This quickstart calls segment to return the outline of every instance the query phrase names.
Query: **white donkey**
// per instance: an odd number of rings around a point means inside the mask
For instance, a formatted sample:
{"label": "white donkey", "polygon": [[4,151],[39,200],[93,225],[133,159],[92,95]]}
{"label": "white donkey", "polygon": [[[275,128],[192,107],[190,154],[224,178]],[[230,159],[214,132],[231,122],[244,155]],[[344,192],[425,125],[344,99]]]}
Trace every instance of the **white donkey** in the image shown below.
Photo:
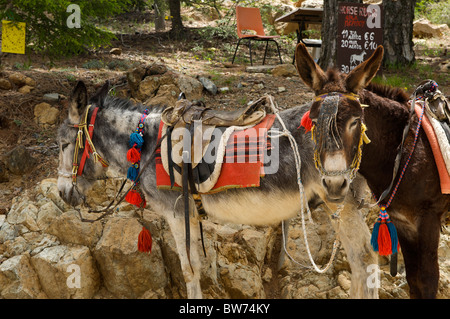
{"label": "white donkey", "polygon": [[[345,204],[339,219],[333,221],[337,235],[345,250],[352,272],[352,283],[350,294],[351,298],[378,298],[378,290],[367,285],[368,276],[367,265],[377,263],[377,256],[372,252],[368,227],[357,209],[358,202],[351,195],[363,187],[354,179],[357,168],[353,166],[358,154],[358,149],[346,149],[344,142],[332,157],[322,158],[321,173],[316,169],[314,159],[315,145],[311,139],[311,133],[297,127],[311,103],[280,112],[269,132],[272,136],[273,151],[278,155],[278,169],[262,178],[260,187],[237,189],[202,196],[203,207],[211,220],[252,225],[273,225],[297,216],[301,210],[303,204],[309,203],[311,209],[324,202],[334,212],[338,205]],[[96,118],[92,144],[95,152],[94,157],[107,161],[110,168],[125,177],[130,166],[126,157],[130,135],[136,128],[147,106],[135,105],[128,100],[107,97],[108,87],[104,87],[89,100],[85,83],[79,82],[73,91],[70,101],[68,117],[60,127],[58,140],[60,148],[58,187],[62,198],[68,203],[74,206],[82,204],[85,200],[85,194],[97,177],[104,175],[106,168],[91,160],[85,162],[82,174],[74,180],[72,175],[74,162],[79,163],[81,154],[76,154],[76,143],[80,120],[89,123],[96,106]],[[155,164],[141,168],[140,186],[150,209],[165,215],[175,239],[189,298],[202,298],[200,283],[199,224],[193,217],[190,222],[191,241],[190,262],[186,252],[185,223],[182,211],[184,205],[174,205],[180,194],[176,190],[157,190]],[[162,107],[153,107],[144,121],[145,129],[140,163],[153,162],[161,116]],[[338,80],[347,85],[350,92],[356,92],[368,84],[382,61],[370,58],[351,72],[346,78],[328,79],[329,83]],[[343,139],[355,130],[352,118],[342,118],[337,116],[337,134]],[[298,46],[296,53],[297,68],[302,68],[306,64],[313,68],[319,68],[304,47]],[[298,145],[301,172],[299,180],[296,173],[298,167],[292,146]],[[312,87],[315,73],[311,72],[309,76],[301,75],[306,84]],[[304,190],[305,202],[302,203],[299,188]],[[326,86],[321,94],[330,92]],[[349,192],[352,183],[354,191]]]}

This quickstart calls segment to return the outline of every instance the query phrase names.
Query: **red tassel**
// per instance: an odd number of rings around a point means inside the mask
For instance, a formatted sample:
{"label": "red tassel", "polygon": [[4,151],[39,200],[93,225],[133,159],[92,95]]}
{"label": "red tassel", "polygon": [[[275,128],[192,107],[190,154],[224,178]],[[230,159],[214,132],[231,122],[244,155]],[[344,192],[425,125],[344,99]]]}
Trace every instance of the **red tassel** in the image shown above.
{"label": "red tassel", "polygon": [[129,149],[127,153],[127,160],[132,163],[136,163],[140,161],[141,155],[139,151],[134,147],[133,147]]}
{"label": "red tassel", "polygon": [[140,195],[136,190],[132,189],[133,190],[129,191],[125,198],[126,201],[131,204],[140,207],[145,207],[146,205],[146,204],[145,200],[142,199]]}
{"label": "red tassel", "polygon": [[138,237],[138,250],[141,252],[146,252],[151,253],[152,245],[152,237],[150,232],[144,227],[143,227]]}
{"label": "red tassel", "polygon": [[309,118],[310,112],[311,111],[307,111],[303,116],[301,120],[300,126],[297,128],[299,129],[301,125],[302,126],[305,128],[305,132],[307,132],[311,131],[313,124],[313,123],[310,117]]}
{"label": "red tassel", "polygon": [[378,240],[377,238],[378,244],[379,254],[383,256],[387,256],[392,254],[392,246],[391,239],[388,227],[386,223],[382,222],[379,227]]}

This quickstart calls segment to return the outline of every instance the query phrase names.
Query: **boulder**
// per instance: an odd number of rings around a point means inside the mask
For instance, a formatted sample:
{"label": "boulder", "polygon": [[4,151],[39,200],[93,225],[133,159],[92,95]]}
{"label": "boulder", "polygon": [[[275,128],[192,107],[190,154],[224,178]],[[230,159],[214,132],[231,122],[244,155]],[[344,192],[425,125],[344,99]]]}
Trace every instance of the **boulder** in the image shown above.
{"label": "boulder", "polygon": [[24,74],[16,72],[9,74],[9,81],[14,84],[20,87],[26,84],[26,78],[27,78]]}
{"label": "boulder", "polygon": [[[85,246],[92,247],[98,242],[102,234],[102,226],[100,221],[90,223],[81,221],[78,212],[74,210],[70,210],[64,213],[59,213],[57,207],[51,202],[41,207],[41,211],[39,212],[39,216],[43,215],[44,217],[38,220],[40,221],[45,218],[51,220],[48,225],[46,232],[55,236],[63,243],[77,244]],[[50,205],[48,213],[43,213],[43,208]]]}
{"label": "boulder", "polygon": [[18,92],[24,94],[28,94],[35,88],[28,85],[25,85],[18,89]]}
{"label": "boulder", "polygon": [[22,254],[10,258],[0,264],[0,297],[7,299],[38,299],[47,298],[47,295],[42,291],[38,277],[30,263],[30,258],[28,254]]}
{"label": "boulder", "polygon": [[113,55],[121,55],[122,53],[122,49],[120,48],[114,48],[110,50],[109,53]]}
{"label": "boulder", "polygon": [[141,81],[139,85],[139,89],[136,93],[136,97],[142,101],[144,101],[150,98],[155,96],[157,92],[161,85],[167,85],[171,84],[176,85],[177,79],[177,75],[172,72],[166,72],[165,74],[161,75],[147,76]]}
{"label": "boulder", "polygon": [[188,76],[182,75],[178,77],[178,83],[177,83],[180,90],[185,93],[187,99],[190,100],[196,100],[201,98],[202,96],[203,86],[201,82],[194,78]]}
{"label": "boulder", "polygon": [[422,18],[413,22],[413,36],[421,38],[432,38],[434,37],[439,38],[444,36],[444,35],[450,31],[450,30],[447,24],[434,25],[428,20],[424,18]]}
{"label": "boulder", "polygon": [[52,247],[46,248],[31,258],[31,262],[37,274],[43,290],[50,299],[88,299],[93,297],[100,287],[100,276],[93,258],[88,248],[84,246],[73,246],[60,245]]}
{"label": "boulder", "polygon": [[205,90],[212,94],[213,95],[217,94],[218,89],[214,82],[209,79],[205,77],[201,77],[201,76],[197,78],[202,84]]}
{"label": "boulder", "polygon": [[96,246],[93,252],[103,278],[103,282],[108,291],[118,297],[125,298],[138,298],[148,291],[163,291],[169,282],[166,274],[161,251],[159,244],[154,239],[151,253],[142,253],[137,250],[137,238],[143,226],[135,219],[127,218],[114,217],[109,219],[104,227],[103,234]]}
{"label": "boulder", "polygon": [[45,102],[44,102],[37,104],[34,109],[35,121],[37,123],[45,126],[46,125],[52,125],[56,124],[57,121],[59,116],[60,111],[56,108]]}
{"label": "boulder", "polygon": [[4,155],[4,162],[6,166],[10,172],[16,175],[23,175],[30,172],[34,167],[36,161],[30,154],[26,148],[22,145],[19,145]]}
{"label": "boulder", "polygon": [[12,87],[11,82],[6,79],[2,78],[0,78],[0,89],[6,90],[10,90]]}
{"label": "boulder", "polygon": [[161,85],[158,90],[156,96],[153,97],[149,99],[144,102],[145,105],[167,105],[171,106],[174,105],[177,100],[178,96],[181,92],[179,88],[176,85],[172,84],[168,84],[166,85]]}
{"label": "boulder", "polygon": [[299,75],[298,74],[296,67],[292,64],[281,64],[274,67],[271,72],[273,76],[291,77]]}

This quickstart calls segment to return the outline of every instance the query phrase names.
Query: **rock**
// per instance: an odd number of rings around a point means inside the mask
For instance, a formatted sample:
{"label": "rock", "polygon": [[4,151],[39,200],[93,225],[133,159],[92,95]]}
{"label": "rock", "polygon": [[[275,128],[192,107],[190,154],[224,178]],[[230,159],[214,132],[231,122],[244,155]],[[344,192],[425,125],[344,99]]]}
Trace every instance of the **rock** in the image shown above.
{"label": "rock", "polygon": [[114,48],[110,50],[109,53],[113,55],[121,55],[122,53],[122,49],[120,48]]}
{"label": "rock", "polygon": [[25,85],[32,87],[35,87],[36,85],[36,81],[33,79],[29,77],[26,77],[25,80]]}
{"label": "rock", "polygon": [[184,92],[188,100],[197,100],[201,98],[202,96],[203,86],[201,82],[194,78],[187,76],[182,75],[180,76],[179,76],[177,84],[181,92]]}
{"label": "rock", "polygon": [[16,175],[23,175],[30,172],[33,168],[35,164],[35,160],[23,145],[18,145],[8,153],[4,155],[4,162],[6,166],[10,172]]}
{"label": "rock", "polygon": [[28,94],[35,88],[28,85],[25,85],[18,89],[18,92],[24,94]]}
{"label": "rock", "polygon": [[205,90],[206,90],[213,95],[217,94],[217,87],[214,82],[209,79],[205,77],[198,77],[198,79],[202,84]]}
{"label": "rock", "polygon": [[278,93],[281,93],[286,91],[286,88],[284,87],[278,87]]}
{"label": "rock", "polygon": [[155,96],[157,91],[161,85],[167,85],[172,84],[176,85],[177,79],[176,80],[177,75],[171,72],[167,72],[160,76],[154,75],[156,76],[147,76],[141,81],[139,85],[139,89],[136,93],[136,97],[142,101]]}
{"label": "rock", "polygon": [[21,73],[16,72],[9,74],[9,78],[10,82],[20,87],[26,84],[26,79],[27,77]]}
{"label": "rock", "polygon": [[432,38],[434,37],[439,38],[444,36],[450,30],[447,24],[434,25],[428,20],[424,18],[422,18],[413,22],[413,36],[423,38]]}
{"label": "rock", "polygon": [[222,87],[217,90],[221,93],[228,93],[230,91],[229,87]]}
{"label": "rock", "polygon": [[170,84],[166,85],[161,85],[158,90],[156,96],[147,100],[144,104],[147,105],[167,105],[171,106],[174,105],[177,100],[178,96],[181,92],[179,88],[175,85],[173,84]]}
{"label": "rock", "polygon": [[246,68],[246,72],[253,73],[265,73],[269,71],[270,71],[276,67],[272,65],[259,65],[257,66],[247,66]]}
{"label": "rock", "polygon": [[64,243],[76,244],[91,247],[95,246],[95,245],[101,237],[103,228],[100,221],[94,222],[92,223],[82,222],[77,212],[74,209],[64,213],[60,213],[59,209],[52,203],[47,205],[54,205],[46,208],[51,210],[47,213],[41,213],[45,205],[40,209],[39,216],[43,215],[42,219],[45,218],[50,220],[48,227],[46,232],[55,236]]}
{"label": "rock", "polygon": [[39,229],[36,221],[38,209],[35,205],[25,200],[23,201],[17,202],[13,204],[7,216],[7,222],[12,225],[16,225],[21,224],[31,231],[38,231]]}
{"label": "rock", "polygon": [[2,78],[0,78],[0,89],[6,90],[10,90],[12,87],[11,82],[6,79]]}
{"label": "rock", "polygon": [[87,299],[92,298],[99,288],[100,284],[100,277],[94,260],[88,248],[83,246],[70,246],[60,245],[47,248],[31,258],[31,262],[38,276],[43,290],[50,299]]}
{"label": "rock", "polygon": [[298,75],[296,67],[292,64],[281,64],[274,67],[271,72],[273,76],[277,76],[288,77],[296,76]]}
{"label": "rock", "polygon": [[50,103],[54,102],[58,102],[60,99],[60,95],[57,93],[46,93],[48,94],[44,94],[43,99],[46,102],[50,102]]}
{"label": "rock", "polygon": [[69,205],[65,203],[59,195],[59,191],[57,187],[57,179],[53,178],[48,178],[50,179],[46,179],[42,180],[40,184],[36,187],[36,190],[39,194],[39,196],[44,196],[44,198],[47,199],[42,201],[45,203],[47,202],[47,200],[51,200],[61,211],[66,211],[72,208]]}
{"label": "rock", "polygon": [[48,202],[40,207],[39,210],[36,220],[38,226],[40,230],[46,231],[49,226],[56,218],[62,214],[62,212],[52,201],[48,201]]}
{"label": "rock", "polygon": [[144,77],[146,72],[145,68],[141,66],[139,66],[130,71],[127,72],[126,75],[128,83],[132,92],[132,95],[135,96],[137,91],[138,91],[140,83]]}
{"label": "rock", "polygon": [[258,83],[253,87],[257,90],[261,90],[264,89],[264,84],[262,83]]}
{"label": "rock", "polygon": [[0,264],[0,297],[7,299],[40,299],[47,298],[46,294],[42,291],[39,281],[39,279],[30,263],[30,259],[28,254],[24,254],[12,257]]}
{"label": "rock", "polygon": [[166,275],[160,248],[159,244],[154,240],[152,250],[150,254],[142,253],[137,250],[137,241],[138,235],[143,227],[136,219],[124,218],[110,218],[104,227],[103,234],[96,246],[93,252],[101,273],[105,287],[113,294],[122,298],[140,298],[147,290],[157,291],[164,288],[168,283],[168,279]]}
{"label": "rock", "polygon": [[157,75],[161,75],[167,72],[168,70],[167,68],[164,64],[154,63],[147,67],[146,68],[146,75],[148,76]]}
{"label": "rock", "polygon": [[59,115],[60,111],[56,108],[45,102],[36,105],[34,109],[35,121],[39,124],[44,125],[42,126],[49,125],[53,125],[57,122]]}

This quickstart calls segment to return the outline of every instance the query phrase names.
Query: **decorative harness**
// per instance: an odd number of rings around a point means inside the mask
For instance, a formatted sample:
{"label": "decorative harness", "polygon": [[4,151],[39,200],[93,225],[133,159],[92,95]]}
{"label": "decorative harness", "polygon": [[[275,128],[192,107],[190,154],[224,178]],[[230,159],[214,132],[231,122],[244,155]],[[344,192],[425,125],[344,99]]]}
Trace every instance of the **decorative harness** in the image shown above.
{"label": "decorative harness", "polygon": [[[110,166],[97,152],[93,144],[92,139],[96,117],[98,111],[98,107],[95,107],[92,113],[89,125],[87,124],[87,120],[89,112],[91,105],[87,105],[85,113],[77,125],[73,125],[74,128],[78,128],[76,142],[73,159],[72,176],[72,182],[74,186],[77,182],[77,177],[82,175],[87,158],[90,158],[90,152],[94,153],[93,154],[93,159],[94,163],[100,162],[104,168]],[[78,151],[83,148],[84,146],[84,151],[79,164],[78,162]],[[85,145],[83,145],[83,132],[85,135]]]}
{"label": "decorative harness", "polygon": [[315,97],[314,101],[317,102],[322,101],[322,104],[319,116],[316,124],[311,126],[311,137],[315,144],[314,153],[314,162],[321,175],[326,176],[332,176],[349,175],[350,179],[353,180],[360,166],[362,155],[362,149],[363,143],[370,144],[370,140],[365,133],[367,129],[365,124],[361,122],[361,132],[359,141],[357,151],[352,161],[352,163],[348,169],[339,171],[327,171],[323,166],[320,159],[320,154],[323,149],[330,149],[333,144],[339,149],[342,147],[342,141],[338,132],[336,118],[339,105],[339,101],[342,96],[358,102],[362,108],[367,106],[363,104],[360,104],[358,95],[351,93],[346,93],[332,92]]}

